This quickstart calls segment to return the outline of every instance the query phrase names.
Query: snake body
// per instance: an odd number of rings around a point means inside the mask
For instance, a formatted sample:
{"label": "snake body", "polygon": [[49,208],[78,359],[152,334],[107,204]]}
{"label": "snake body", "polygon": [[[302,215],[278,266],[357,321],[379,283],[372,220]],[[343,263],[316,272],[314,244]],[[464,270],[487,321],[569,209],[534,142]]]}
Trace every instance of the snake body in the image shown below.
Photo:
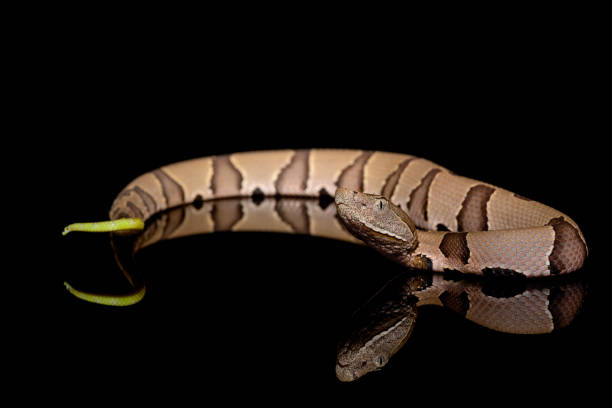
{"label": "snake body", "polygon": [[[377,206],[386,200],[402,213],[399,223],[413,224],[412,240],[395,259],[411,267],[442,272],[449,270],[480,275],[537,277],[567,273],[579,269],[587,257],[587,245],[578,225],[569,217],[553,208],[492,185],[457,175],[428,160],[404,154],[359,150],[321,149],[292,150],[288,149],[238,153],[200,158],[168,165],[142,175],[127,185],[114,201],[110,211],[110,219],[139,218],[145,221],[164,210],[190,203],[203,203],[218,199],[236,197],[332,197],[341,189],[372,195],[372,203]],[[300,216],[284,216],[282,210],[276,212],[289,230],[359,242],[345,219],[325,228],[330,231],[317,233],[317,214],[304,209]],[[212,212],[210,223],[220,229],[231,229],[243,220],[242,207],[237,207],[232,211]],[[390,230],[377,228],[356,217],[368,234],[400,242],[403,238]],[[162,233],[170,236],[183,220],[168,219]]]}

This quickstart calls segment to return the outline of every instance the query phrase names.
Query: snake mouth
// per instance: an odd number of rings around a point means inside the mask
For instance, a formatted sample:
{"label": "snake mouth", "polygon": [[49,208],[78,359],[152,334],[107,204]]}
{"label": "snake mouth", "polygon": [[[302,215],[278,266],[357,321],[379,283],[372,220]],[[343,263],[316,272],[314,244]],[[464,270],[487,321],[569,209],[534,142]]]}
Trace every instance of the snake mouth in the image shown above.
{"label": "snake mouth", "polygon": [[360,220],[360,223],[364,226],[372,233],[383,236],[387,238],[393,239],[397,241],[404,242],[408,242],[408,240],[400,236],[389,231],[384,230],[381,228],[376,227],[376,226],[365,221]]}

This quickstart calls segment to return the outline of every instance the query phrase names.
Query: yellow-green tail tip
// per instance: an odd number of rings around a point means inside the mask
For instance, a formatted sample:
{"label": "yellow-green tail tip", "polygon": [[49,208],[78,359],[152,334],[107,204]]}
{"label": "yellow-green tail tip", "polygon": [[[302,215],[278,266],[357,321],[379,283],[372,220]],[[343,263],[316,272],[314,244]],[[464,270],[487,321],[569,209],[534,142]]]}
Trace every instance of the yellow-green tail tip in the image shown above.
{"label": "yellow-green tail tip", "polygon": [[101,294],[82,291],[71,286],[68,282],[64,282],[64,284],[69,293],[78,298],[88,302],[93,303],[110,306],[131,306],[141,301],[145,294],[146,290],[144,286],[134,290],[133,292],[121,295]]}
{"label": "yellow-green tail tip", "polygon": [[70,224],[64,228],[62,235],[65,235],[72,231],[93,232],[112,232],[119,231],[140,230],[144,229],[144,220],[137,218],[123,218],[117,220],[97,222],[77,223]]}

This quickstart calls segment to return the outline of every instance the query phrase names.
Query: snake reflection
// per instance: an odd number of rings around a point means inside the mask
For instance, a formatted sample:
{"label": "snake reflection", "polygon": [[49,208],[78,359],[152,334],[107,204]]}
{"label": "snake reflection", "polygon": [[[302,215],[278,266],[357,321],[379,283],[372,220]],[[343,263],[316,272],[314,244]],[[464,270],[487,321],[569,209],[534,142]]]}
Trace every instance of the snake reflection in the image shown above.
{"label": "snake reflection", "polygon": [[[408,270],[389,282],[365,305],[354,314],[343,338],[339,341],[336,365],[336,376],[343,381],[352,381],[387,364],[392,356],[401,349],[410,336],[415,324],[419,307],[426,305],[442,306],[481,326],[501,332],[521,334],[535,334],[548,333],[567,326],[572,322],[582,306],[586,293],[586,284],[580,273],[560,279],[527,280],[523,279],[483,279],[459,277],[455,280],[447,274]],[[137,234],[114,234],[112,241],[117,263],[134,289],[132,293],[121,295],[104,295],[84,292],[66,285],[73,295],[90,302],[120,306],[135,304],[143,298],[145,291],[144,279],[138,276],[133,254],[157,242],[186,236],[225,231],[259,231],[308,234],[356,243],[361,243],[346,230],[336,215],[336,207],[324,201],[309,199],[247,199],[243,198],[218,200],[179,207],[161,213],[149,221],[144,231]]]}

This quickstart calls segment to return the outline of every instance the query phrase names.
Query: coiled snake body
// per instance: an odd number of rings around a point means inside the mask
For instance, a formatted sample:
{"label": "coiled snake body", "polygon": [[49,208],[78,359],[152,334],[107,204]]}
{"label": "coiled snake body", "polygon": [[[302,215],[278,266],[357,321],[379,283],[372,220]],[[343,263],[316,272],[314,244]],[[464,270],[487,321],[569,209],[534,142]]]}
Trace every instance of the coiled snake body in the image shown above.
{"label": "coiled snake body", "polygon": [[[414,268],[444,272],[449,270],[487,276],[513,276],[536,277],[567,273],[579,269],[587,256],[587,247],[581,231],[573,220],[553,208],[489,184],[459,176],[428,160],[404,154],[357,150],[309,149],[247,152],[201,158],[168,165],[136,178],[115,199],[110,212],[111,219],[138,218],[145,221],[158,212],[185,204],[232,197],[269,196],[309,197],[334,196],[342,224],[337,235],[345,235],[344,227],[358,238],[394,260]],[[298,232],[317,234],[308,230],[314,226],[308,213],[302,219],[286,220],[288,225]],[[239,213],[229,214],[222,220],[216,220],[230,225],[241,218]],[[167,227],[170,232],[179,220],[170,220]]]}
{"label": "coiled snake body", "polygon": [[[427,160],[403,154],[356,150],[311,149],[249,152],[207,157],[168,165],[136,178],[115,199],[110,212],[112,230],[123,229],[125,225],[147,228],[128,247],[124,257],[115,247],[118,263],[136,290],[125,297],[91,294],[66,286],[76,296],[96,303],[126,305],[137,303],[144,294],[144,284],[133,283],[128,266],[133,253],[160,240],[218,231],[271,231],[306,234],[367,244],[393,260],[412,268],[440,272],[444,274],[412,274],[398,279],[362,309],[364,319],[339,343],[335,373],[342,381],[351,381],[384,366],[408,339],[416,321],[417,307],[431,304],[442,305],[485,327],[512,333],[544,333],[568,325],[578,312],[585,290],[580,284],[522,288],[514,293],[493,294],[478,283],[444,278],[447,271],[495,277],[539,277],[569,273],[579,269],[585,261],[587,248],[583,235],[574,221],[555,209],[489,184],[456,175]],[[297,198],[322,198],[318,205]],[[320,204],[327,199],[334,196],[336,206]],[[73,223],[65,232],[82,228]],[[84,230],[97,230],[95,222]]]}

